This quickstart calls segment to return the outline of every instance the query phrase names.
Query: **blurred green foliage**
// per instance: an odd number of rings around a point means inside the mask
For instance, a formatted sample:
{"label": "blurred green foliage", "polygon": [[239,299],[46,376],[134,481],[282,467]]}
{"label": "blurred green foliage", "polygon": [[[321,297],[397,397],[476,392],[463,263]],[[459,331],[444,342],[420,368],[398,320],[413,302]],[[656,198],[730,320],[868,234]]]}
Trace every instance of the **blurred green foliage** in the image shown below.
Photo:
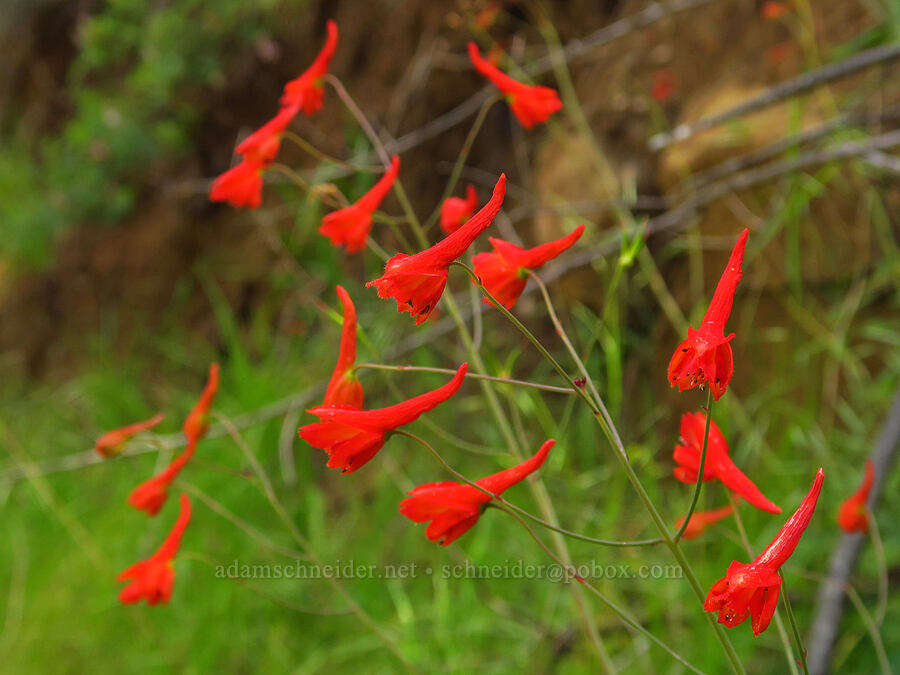
{"label": "blurred green foliage", "polygon": [[299,4],[304,0],[260,0],[251,4],[240,0],[181,0],[169,4],[144,0],[111,0],[78,27],[78,52],[69,70],[66,86],[74,113],[57,132],[34,141],[22,138],[22,129],[14,129],[9,138],[0,139],[0,220],[4,225],[4,237],[0,239],[0,255],[19,264],[36,265],[48,263],[56,235],[65,228],[82,222],[113,223],[132,210],[140,187],[155,172],[192,150],[192,137],[203,109],[204,93],[222,87],[226,77],[229,54],[239,51],[269,31],[278,10],[288,3]]}

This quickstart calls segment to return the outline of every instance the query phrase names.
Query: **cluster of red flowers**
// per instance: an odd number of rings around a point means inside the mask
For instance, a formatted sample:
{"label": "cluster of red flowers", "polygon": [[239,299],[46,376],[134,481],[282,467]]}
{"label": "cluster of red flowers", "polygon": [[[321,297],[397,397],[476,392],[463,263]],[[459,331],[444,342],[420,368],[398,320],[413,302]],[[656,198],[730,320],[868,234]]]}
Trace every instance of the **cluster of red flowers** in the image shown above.
{"label": "cluster of red flowers", "polygon": [[[126,569],[117,577],[117,581],[131,581],[120,593],[119,598],[122,603],[135,603],[144,597],[150,605],[168,602],[172,591],[175,575],[173,560],[179,547],[181,538],[191,516],[191,505],[188,496],[183,493],[180,497],[180,513],[174,526],[156,553]],[[198,401],[184,421],[182,429],[186,439],[186,448],[163,471],[137,486],[128,497],[128,503],[136,509],[144,511],[150,516],[155,516],[167,500],[169,487],[193,454],[197,444],[207,433],[209,426],[209,411],[218,388],[219,378],[219,364],[212,364],[207,382]],[[95,448],[105,458],[114,457],[122,452],[130,439],[140,432],[152,428],[164,418],[160,414],[149,420],[133,424],[107,432],[96,441]]]}
{"label": "cluster of red flowers", "polygon": [[230,203],[237,207],[257,208],[262,202],[263,173],[276,157],[280,148],[281,138],[294,117],[301,112],[310,117],[322,107],[324,94],[323,78],[327,73],[329,63],[337,47],[338,31],[336,22],[329,20],[327,24],[328,37],[324,46],[310,67],[298,77],[285,85],[280,109],[275,117],[249,136],[238,145],[235,152],[242,157],[242,161],[216,179],[210,188],[210,200]]}
{"label": "cluster of red flowers", "polygon": [[[306,411],[318,419],[299,428],[299,437],[328,454],[327,466],[350,475],[372,460],[397,431],[458,393],[468,372],[468,363],[460,364],[450,381],[435,389],[385,407],[364,409],[364,390],[356,375],[357,315],[349,292],[337,285],[343,316],[339,353],[321,405]],[[432,246],[413,254],[397,253],[386,261],[383,275],[365,285],[374,286],[380,298],[396,300],[398,312],[409,312],[417,326],[428,320],[443,295],[451,265],[465,254],[498,215],[506,196],[506,175],[499,175],[489,200],[480,208],[475,188],[468,184],[465,199],[450,196],[440,207],[440,226],[444,236]],[[764,551],[748,564],[734,561],[709,591],[704,606],[707,611],[718,611],[718,622],[733,628],[749,618],[755,636],[767,629],[775,610],[782,585],[779,569],[793,553],[814,512],[825,477],[820,467],[808,494]],[[323,81],[338,41],[337,25],[329,20],[326,44],[307,71],[285,86],[278,114],[236,147],[242,161],[213,182],[210,199],[253,208],[261,204],[262,174],[278,154],[283,134],[297,113],[311,115],[323,106]],[[682,390],[707,387],[716,402],[725,394],[735,370],[730,335],[725,332],[739,283],[749,231],[745,229],[739,236],[698,330],[691,326],[670,359],[667,376],[671,386]],[[416,486],[399,505],[400,513],[416,523],[427,523],[425,537],[444,546],[452,543],[475,525],[491,501],[542,467],[555,441],[549,438],[527,461],[472,482],[437,481]],[[674,477],[686,484],[715,480],[759,510],[778,515],[781,511],[732,460],[725,436],[706,410],[682,415],[679,444],[674,448]],[[528,249],[491,236],[491,250],[473,256],[474,274],[496,303],[511,310],[524,290],[530,274],[574,245],[585,231],[583,224],[564,237]],[[209,427],[209,410],[218,387],[218,366],[213,363],[205,389],[183,425],[186,447],[163,471],[133,489],[127,503],[153,517],[167,501],[169,487],[193,455]],[[149,604],[169,601],[174,581],[173,560],[192,512],[187,496],[180,495],[181,512],[172,531],[155,554],[123,571],[117,579],[130,582],[119,595],[124,604],[146,598]],[[364,250],[368,242],[375,213],[398,180],[400,161],[396,155],[374,186],[354,203],[325,215],[318,232],[351,254]],[[515,81],[482,56],[474,43],[467,47],[473,66],[504,94],[512,112],[526,129],[546,121],[563,106],[554,90]],[[871,520],[867,505],[874,470],[869,462],[863,486],[842,505],[837,521],[848,532],[865,532]],[[97,441],[96,450],[106,458],[121,453],[131,437],[160,423],[159,416],[106,433]],[[734,511],[732,506],[682,516],[677,525],[684,539],[693,539]],[[654,85],[655,97],[664,101],[675,86],[660,80]]]}
{"label": "cluster of red flowers", "polygon": [[[808,495],[765,550],[750,565],[733,561],[724,577],[712,586],[704,606],[707,611],[719,611],[718,622],[731,628],[750,618],[754,635],[758,635],[768,627],[776,607],[781,584],[778,570],[793,552],[813,514],[825,476],[820,467]],[[733,374],[732,335],[725,336],[725,325],[731,313],[735,293],[742,274],[742,265],[748,233],[746,228],[739,237],[698,331],[689,326],[687,337],[676,349],[669,363],[668,376],[671,386],[678,386],[680,390],[708,386],[716,401],[724,394]],[[681,423],[681,443],[674,450],[675,478],[686,483],[719,480],[734,493],[761,510],[776,514],[781,512],[731,460],[727,443],[718,426],[702,412],[684,414]],[[866,477],[859,490],[842,504],[838,517],[839,524],[846,532],[863,532],[867,530],[869,516],[866,504],[873,479],[873,467],[870,461],[866,468]],[[731,514],[731,506],[692,515],[682,536],[689,539],[699,536],[710,525]],[[706,459],[701,474],[700,461],[708,424]],[[679,529],[685,521],[682,517],[678,522]]]}

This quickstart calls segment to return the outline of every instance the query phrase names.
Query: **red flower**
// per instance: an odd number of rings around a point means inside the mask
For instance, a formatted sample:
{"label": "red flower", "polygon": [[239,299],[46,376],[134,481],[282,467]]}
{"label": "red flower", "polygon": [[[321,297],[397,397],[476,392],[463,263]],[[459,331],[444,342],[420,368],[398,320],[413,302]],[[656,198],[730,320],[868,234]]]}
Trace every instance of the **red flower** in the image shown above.
{"label": "red flower", "polygon": [[119,594],[120,603],[127,604],[139,602],[144,597],[149,605],[168,602],[174,585],[175,575],[173,560],[179,548],[181,539],[191,517],[191,505],[188,496],[183,493],[180,497],[180,512],[175,524],[161,546],[153,555],[129,567],[118,575],[116,581],[131,581]]}
{"label": "red flower", "polygon": [[[471,528],[477,521],[492,498],[471,485],[448,481],[420,485],[409,493],[410,497],[400,502],[400,513],[417,523],[431,521],[425,532],[427,538],[445,546],[450,544]],[[497,495],[519,482],[539,468],[544,462],[555,441],[551,439],[544,443],[534,456],[518,465],[476,481],[477,485]]]}
{"label": "red flower", "polygon": [[276,116],[241,142],[237,147],[235,152],[243,156],[244,161],[265,164],[271,162],[276,156],[280,147],[281,136],[296,115],[299,109],[297,105],[282,108]]}
{"label": "red flower", "polygon": [[671,70],[667,68],[654,70],[651,74],[652,85],[651,88],[651,95],[657,102],[663,102],[669,99],[676,91],[676,87],[674,77]]}
{"label": "red flower", "polygon": [[[490,241],[495,251],[477,254],[473,260],[475,274],[479,277],[487,290],[509,310],[513,307],[527,284],[527,270],[539,268],[566,250],[579,239],[584,230],[584,225],[581,225],[568,235],[557,240],[546,243],[531,249],[523,249],[502,239],[490,237]],[[486,296],[483,302],[490,304]]]}
{"label": "red flower", "polygon": [[787,3],[771,0],[763,3],[761,10],[762,15],[765,19],[770,20],[777,19],[791,11]]}
{"label": "red flower", "polygon": [[217,391],[219,383],[219,367],[217,363],[213,363],[210,367],[208,380],[196,404],[183,423],[183,431],[188,440],[189,444],[196,443],[207,433],[210,423],[208,412]]}
{"label": "red flower", "polygon": [[262,200],[262,189],[263,185],[262,176],[265,165],[261,162],[244,160],[216,178],[212,183],[209,196],[212,202],[227,202],[236,207],[258,208]]}
{"label": "red flower", "polygon": [[308,424],[299,429],[299,435],[310,444],[326,451],[330,456],[327,466],[331,468],[341,468],[343,473],[352,473],[371,460],[384,444],[388,433],[401,426],[411,423],[423,413],[432,409],[455,394],[461,385],[467,371],[467,364],[463,363],[450,382],[437,389],[385,408],[370,410],[355,410],[344,407],[319,406],[306,411],[320,418],[320,422]]}
{"label": "red flower", "polygon": [[281,103],[285,107],[299,106],[306,116],[310,116],[319,110],[323,105],[324,87],[322,80],[327,72],[329,63],[336,49],[338,40],[338,29],[336,24],[333,20],[329,20],[326,25],[327,31],[327,38],[324,46],[308,69],[299,76],[285,85]]}
{"label": "red flower", "polygon": [[364,396],[362,386],[355,374],[354,367],[356,355],[357,324],[355,307],[349,295],[344,288],[338,285],[336,289],[342,303],[344,312],[340,348],[337,362],[328,384],[323,402],[323,406],[344,406],[356,409],[362,409]]}
{"label": "red flower", "polygon": [[[682,538],[687,540],[696,538],[703,534],[708,527],[728,516],[733,512],[733,508],[729,505],[721,508],[707,511],[693,513],[687,527],[682,534]],[[680,529],[684,521],[684,515],[676,522],[676,528]]]}
{"label": "red flower", "polygon": [[524,128],[531,129],[535,124],[544,123],[554,113],[563,107],[556,91],[548,87],[528,85],[511,78],[481,56],[477,47],[474,43],[470,42],[468,48],[470,58],[477,71],[487,78],[506,96],[512,111]]}
{"label": "red flower", "polygon": [[[720,480],[725,486],[757,508],[770,513],[780,513],[781,509],[765,497],[750,479],[738,469],[729,456],[729,447],[715,421],[711,421],[703,477],[704,481]],[[707,416],[701,412],[697,413],[686,413],[682,416],[680,428],[681,445],[676,446],[673,456],[679,466],[674,469],[674,475],[680,481],[691,484],[696,483],[698,473]]]}
{"label": "red flower", "polygon": [[725,336],[724,329],[732,309],[734,294],[742,275],[741,267],[749,229],[744,229],[737,241],[724,272],[718,283],[709,307],[698,331],[689,326],[687,338],[675,350],[668,368],[668,376],[671,386],[678,386],[681,391],[705,384],[709,385],[714,397],[717,401],[725,391],[733,373],[733,359],[730,341],[735,334]]}
{"label": "red flower", "polygon": [[164,418],[164,414],[160,413],[150,419],[106,432],[97,439],[95,446],[97,453],[106,458],[112,457],[119,454],[124,450],[127,443],[132,437],[138,433],[152,428],[161,422]]}
{"label": "red flower", "polygon": [[387,261],[384,275],[366,284],[377,288],[379,297],[384,298],[394,297],[397,301],[399,312],[409,311],[418,326],[426,320],[440,298],[447,281],[449,264],[463,254],[477,237],[490,225],[500,209],[505,194],[506,184],[506,175],[502,173],[495,186],[490,201],[460,228],[430,248],[414,255],[397,254]]}
{"label": "red flower", "polygon": [[796,511],[788,520],[765,550],[749,564],[733,561],[726,572],[726,576],[716,582],[709,591],[703,608],[708,611],[719,611],[718,622],[729,628],[739,625],[750,616],[753,633],[757,635],[766,630],[775,611],[782,581],[777,571],[793,553],[814,512],[824,477],[823,469],[819,468],[812,487]]}
{"label": "red flower", "polygon": [[460,228],[472,215],[478,207],[477,193],[473,185],[469,184],[467,187],[467,195],[466,199],[455,197],[449,197],[442,203],[440,218],[440,226],[444,233],[448,235]]}
{"label": "red flower", "polygon": [[330,239],[332,244],[336,246],[345,245],[348,253],[360,252],[365,248],[367,238],[371,229],[372,215],[390,190],[398,174],[400,161],[395,155],[391,160],[391,166],[372,188],[355,203],[325,216],[318,231]]}
{"label": "red flower", "polygon": [[184,466],[194,453],[195,443],[191,440],[188,446],[182,454],[177,457],[161,472],[134,488],[127,499],[127,503],[138,510],[145,511],[148,516],[155,516],[159,511],[167,499],[169,487]]}
{"label": "red flower", "polygon": [[874,477],[874,466],[872,460],[867,460],[864,479],[857,491],[845,500],[840,507],[837,519],[840,526],[846,533],[861,532],[868,532],[869,526],[869,512],[867,504]]}

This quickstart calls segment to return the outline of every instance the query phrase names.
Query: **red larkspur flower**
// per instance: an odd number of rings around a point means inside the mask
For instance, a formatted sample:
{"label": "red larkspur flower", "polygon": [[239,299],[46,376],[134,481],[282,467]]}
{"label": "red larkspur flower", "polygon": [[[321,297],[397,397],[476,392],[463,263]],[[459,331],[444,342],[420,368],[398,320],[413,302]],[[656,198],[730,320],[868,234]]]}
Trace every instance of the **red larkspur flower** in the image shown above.
{"label": "red larkspur flower", "polygon": [[122,604],[138,603],[143,597],[150,606],[159,603],[167,603],[170,599],[175,579],[175,572],[173,560],[179,548],[182,536],[191,518],[191,505],[188,496],[183,493],[180,497],[180,512],[175,524],[158,550],[148,558],[140,561],[126,569],[117,576],[117,581],[131,581],[120,592],[119,599]]}
{"label": "red larkspur flower", "polygon": [[216,178],[211,185],[209,197],[212,202],[227,202],[236,207],[258,208],[261,204],[263,183],[262,174],[265,167],[262,162],[244,160]]}
{"label": "red larkspur flower", "polygon": [[[707,528],[731,514],[733,509],[730,505],[717,509],[693,513],[689,522],[681,537],[688,540],[697,538],[705,532]],[[676,522],[676,528],[680,529],[684,521],[684,515]]]}
{"label": "red larkspur flower", "polygon": [[[400,502],[400,513],[417,523],[431,521],[425,531],[426,537],[445,546],[456,540],[475,524],[492,498],[472,485],[448,481],[420,485],[410,492],[409,497]],[[475,481],[477,485],[499,496],[506,490],[537,470],[544,462],[555,441],[551,439],[544,443],[534,456],[518,465]]]}
{"label": "red larkspur flower", "polygon": [[327,37],[325,44],[309,68],[296,78],[285,85],[281,103],[284,107],[298,106],[306,116],[310,116],[319,110],[323,104],[324,90],[323,79],[327,72],[329,63],[335,52],[338,40],[338,30],[337,25],[332,19],[326,23]]}
{"label": "red larkspur flower", "polygon": [[812,487],[796,511],[788,520],[765,550],[748,565],[734,560],[727,569],[726,576],[717,581],[711,588],[704,603],[704,609],[708,611],[718,611],[718,622],[729,628],[735,627],[750,617],[752,629],[755,637],[766,630],[775,611],[782,582],[778,570],[793,553],[814,512],[824,479],[823,469],[819,468]]}
{"label": "red larkspur flower", "polygon": [[465,199],[457,197],[449,197],[442,203],[440,218],[440,226],[444,233],[449,235],[461,227],[472,215],[478,207],[477,193],[473,185],[467,184],[467,195]]}
{"label": "red larkspur flower", "polygon": [[[728,444],[720,430],[714,421],[710,421],[710,427],[703,476],[704,481],[720,480],[725,486],[757,508],[770,513],[780,513],[781,509],[765,497],[750,479],[738,469],[730,457]],[[680,428],[681,443],[675,447],[673,457],[678,465],[673,472],[678,480],[691,484],[696,483],[698,474],[706,422],[706,415],[701,412],[696,413],[686,413],[682,416]]]}
{"label": "red larkspur flower", "polygon": [[449,265],[464,253],[476,238],[490,225],[500,209],[505,195],[506,176],[502,173],[494,188],[491,199],[461,227],[430,248],[413,255],[398,253],[387,261],[384,275],[366,284],[377,288],[379,298],[396,298],[399,312],[409,311],[418,326],[424,322],[436,305],[441,296],[447,281]]}
{"label": "red larkspur flower", "polygon": [[385,408],[369,410],[356,410],[344,407],[321,406],[312,408],[306,411],[320,418],[320,422],[305,425],[298,430],[301,437],[315,447],[325,450],[329,455],[328,468],[340,468],[344,474],[352,473],[371,460],[384,444],[388,433],[399,427],[410,423],[456,393],[461,385],[467,371],[467,364],[463,363],[450,382],[437,389]]}
{"label": "red larkspur flower", "polygon": [[763,3],[761,10],[762,15],[765,19],[770,20],[777,19],[783,16],[789,12],[790,8],[786,2],[781,2],[773,0],[770,0]]}
{"label": "red larkspur flower", "polygon": [[742,274],[741,266],[749,230],[745,228],[734,247],[725,270],[719,281],[708,309],[704,316],[699,331],[689,326],[687,338],[676,349],[669,363],[668,376],[671,386],[678,386],[680,391],[708,384],[714,397],[717,401],[725,391],[733,373],[733,357],[730,342],[734,334],[725,336],[724,329],[732,309],[734,295]]}
{"label": "red larkspur flower", "polygon": [[209,411],[219,385],[219,366],[216,362],[210,366],[208,379],[202,392],[195,406],[186,418],[183,424],[183,431],[188,440],[189,444],[198,442],[207,432],[210,424]]}
{"label": "red larkspur flower", "polygon": [[[502,239],[491,237],[490,242],[495,251],[480,253],[473,258],[474,272],[481,280],[485,288],[508,309],[512,308],[525,288],[527,281],[527,270],[537,269],[566,250],[579,239],[584,230],[584,225],[579,225],[573,232],[561,238],[530,249],[524,249]],[[482,301],[491,304],[486,296]]]}
{"label": "red larkspur flower", "polygon": [[250,135],[238,145],[235,152],[241,155],[246,162],[266,164],[274,160],[279,150],[282,135],[299,110],[298,105],[293,105],[281,109],[275,117]]}
{"label": "red larkspur flower", "polygon": [[364,396],[362,386],[357,377],[354,370],[356,355],[357,323],[355,307],[349,295],[343,287],[338,285],[336,289],[343,306],[343,321],[341,339],[338,359],[328,384],[323,402],[323,406],[344,406],[356,409],[362,409]]}
{"label": "red larkspur flower", "polygon": [[127,499],[127,503],[137,510],[145,511],[148,516],[155,516],[159,511],[167,499],[169,487],[184,466],[193,455],[195,448],[195,442],[189,440],[189,444],[183,453],[178,456],[161,472],[134,488]]}
{"label": "red larkspur flower", "polygon": [[846,533],[861,532],[868,532],[869,526],[869,511],[867,504],[874,477],[874,465],[872,460],[867,460],[865,470],[865,477],[857,490],[841,504],[837,519],[840,526]]}
{"label": "red larkspur flower", "polygon": [[512,111],[524,128],[529,129],[536,124],[544,123],[554,113],[562,109],[562,103],[556,91],[548,87],[528,85],[511,78],[481,56],[475,43],[469,42],[468,49],[470,58],[477,71],[488,79],[506,96]]}
{"label": "red larkspur flower", "polygon": [[150,419],[112,430],[105,433],[98,438],[95,444],[95,449],[97,453],[106,458],[112,457],[119,454],[124,450],[127,443],[132,437],[138,433],[152,428],[161,422],[164,418],[164,414],[160,413]]}
{"label": "red larkspur flower", "polygon": [[391,160],[391,166],[369,191],[353,204],[326,215],[322,221],[319,232],[330,239],[331,243],[336,246],[345,246],[348,253],[355,253],[363,250],[372,225],[372,215],[377,209],[390,190],[398,174],[400,161],[395,155]]}
{"label": "red larkspur flower", "polygon": [[657,102],[664,102],[670,98],[675,93],[676,89],[675,80],[671,69],[665,68],[654,70],[651,74],[652,83],[651,88],[651,95]]}

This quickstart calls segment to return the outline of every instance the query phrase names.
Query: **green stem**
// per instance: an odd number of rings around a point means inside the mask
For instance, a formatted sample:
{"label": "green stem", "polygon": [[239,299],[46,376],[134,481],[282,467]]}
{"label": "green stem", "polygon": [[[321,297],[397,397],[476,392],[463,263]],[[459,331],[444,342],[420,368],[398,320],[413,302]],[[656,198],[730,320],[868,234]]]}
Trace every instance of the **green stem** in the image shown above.
{"label": "green stem", "polygon": [[575,349],[558,317],[546,286],[543,282],[533,271],[528,270],[530,277],[534,280],[542,295],[549,315],[558,335],[578,368],[593,396],[598,409],[611,433],[615,438],[615,446],[627,455],[616,428],[600,394],[583,361]]}
{"label": "green stem", "polygon": [[681,526],[675,534],[674,538],[677,542],[681,538],[688,525],[692,515],[698,503],[703,481],[703,472],[707,455],[709,435],[712,414],[711,411],[713,401],[711,389],[708,389],[707,394],[706,417],[706,421],[703,442],[697,478],[688,511]]}
{"label": "green stem", "polygon": [[802,668],[804,675],[809,675],[805,648],[804,648],[800,632],[792,608],[788,595],[788,590],[785,583],[785,578],[783,573],[779,568],[778,572],[782,580],[781,589],[783,603],[785,607],[796,645],[798,651],[800,655]]}
{"label": "green stem", "polygon": [[[571,395],[572,391],[568,388],[541,384],[528,381],[499,377],[467,372],[465,377],[475,379],[514,385],[551,392]],[[403,365],[391,365],[368,363],[362,363],[355,366],[353,370],[366,369],[401,371],[428,372],[454,375],[458,371],[451,369]]]}

